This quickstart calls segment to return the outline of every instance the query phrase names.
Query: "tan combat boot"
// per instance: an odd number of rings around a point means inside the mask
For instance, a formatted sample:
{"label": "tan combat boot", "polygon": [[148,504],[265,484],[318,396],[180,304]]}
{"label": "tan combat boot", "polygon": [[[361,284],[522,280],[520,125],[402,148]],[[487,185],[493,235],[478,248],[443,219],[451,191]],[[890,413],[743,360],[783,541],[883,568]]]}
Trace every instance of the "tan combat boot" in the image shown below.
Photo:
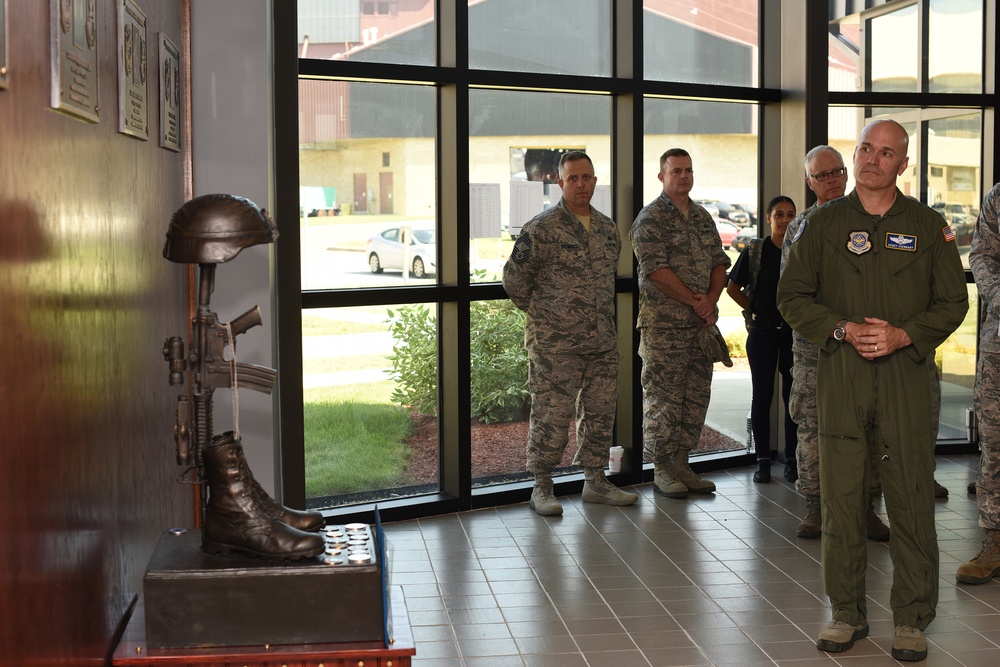
{"label": "tan combat boot", "polygon": [[890,540],[890,528],[884,524],[880,518],[875,512],[874,505],[877,494],[870,494],[866,520],[866,535],[869,540],[882,542]]}
{"label": "tan combat boot", "polygon": [[1000,574],[1000,531],[994,530],[985,530],[983,543],[979,552],[972,560],[959,566],[956,575],[957,582],[973,584],[981,584],[989,582],[995,575]]}
{"label": "tan combat boot", "polygon": [[895,637],[891,649],[891,654],[894,659],[904,661],[921,661],[927,658],[927,643],[923,633],[920,629],[911,626],[897,625],[895,629]]}
{"label": "tan combat boot", "polygon": [[709,494],[716,491],[716,485],[712,482],[698,477],[690,468],[688,462],[688,453],[685,451],[679,451],[673,455],[671,461],[675,475],[675,478],[683,484],[690,493]]}
{"label": "tan combat boot", "polygon": [[676,472],[671,463],[662,464],[657,462],[654,466],[654,491],[669,498],[681,499],[687,497],[689,493],[687,486],[677,478]]}
{"label": "tan combat boot", "polygon": [[602,468],[584,468],[585,480],[582,495],[583,502],[618,506],[625,506],[634,504],[638,499],[638,495],[633,493],[623,491],[612,484],[605,476]]}
{"label": "tan combat boot", "polygon": [[554,495],[554,487],[551,475],[545,474],[535,474],[535,484],[529,502],[529,507],[541,516],[558,516],[563,514],[563,509],[561,505]]}
{"label": "tan combat boot", "polygon": [[821,631],[817,639],[816,645],[818,649],[828,652],[840,653],[849,650],[857,640],[864,638],[869,635],[869,626],[865,624],[855,626],[841,621],[833,620],[826,628]]}
{"label": "tan combat boot", "polygon": [[796,532],[796,537],[813,539],[821,537],[822,529],[822,524],[820,496],[806,496],[806,515],[797,527]]}

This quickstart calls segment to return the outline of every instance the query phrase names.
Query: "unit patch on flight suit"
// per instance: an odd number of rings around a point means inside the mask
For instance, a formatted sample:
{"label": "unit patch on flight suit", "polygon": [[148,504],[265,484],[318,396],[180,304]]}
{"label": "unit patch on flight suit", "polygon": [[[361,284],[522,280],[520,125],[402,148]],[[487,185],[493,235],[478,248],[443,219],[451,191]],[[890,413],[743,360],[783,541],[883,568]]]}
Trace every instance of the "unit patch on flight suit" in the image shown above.
{"label": "unit patch on flight suit", "polygon": [[872,247],[868,231],[852,231],[849,235],[849,240],[847,244],[847,249],[851,252],[857,255],[861,255],[870,251]]}
{"label": "unit patch on flight suit", "polygon": [[917,237],[914,235],[902,234],[887,232],[886,235],[885,247],[889,249],[915,252],[917,247]]}

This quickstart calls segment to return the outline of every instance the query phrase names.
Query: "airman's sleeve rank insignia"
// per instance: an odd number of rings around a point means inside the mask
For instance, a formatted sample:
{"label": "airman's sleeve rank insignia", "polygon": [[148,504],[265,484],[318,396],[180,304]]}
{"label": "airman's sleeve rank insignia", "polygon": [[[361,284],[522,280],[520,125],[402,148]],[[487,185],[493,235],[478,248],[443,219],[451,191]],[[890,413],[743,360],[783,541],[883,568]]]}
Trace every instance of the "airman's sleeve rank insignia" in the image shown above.
{"label": "airman's sleeve rank insignia", "polygon": [[519,264],[529,260],[531,256],[532,242],[530,235],[522,233],[517,239],[512,250],[510,257],[515,263]]}
{"label": "airman's sleeve rank insignia", "polygon": [[917,248],[917,237],[914,235],[902,234],[887,232],[886,235],[885,247],[888,249],[915,252]]}
{"label": "airman's sleeve rank insignia", "polygon": [[867,231],[852,231],[849,236],[849,240],[847,244],[847,249],[851,252],[857,255],[861,255],[867,253],[873,248]]}

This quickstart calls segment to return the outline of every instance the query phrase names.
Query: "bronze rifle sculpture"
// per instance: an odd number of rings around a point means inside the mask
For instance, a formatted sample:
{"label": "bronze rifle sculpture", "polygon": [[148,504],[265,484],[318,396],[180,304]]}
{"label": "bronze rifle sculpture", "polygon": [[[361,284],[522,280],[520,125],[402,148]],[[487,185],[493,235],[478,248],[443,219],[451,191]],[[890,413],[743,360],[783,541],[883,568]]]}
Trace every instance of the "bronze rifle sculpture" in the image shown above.
{"label": "bronze rifle sculpture", "polygon": [[[322,513],[289,509],[271,498],[254,478],[243,453],[238,424],[238,388],[245,388],[270,394],[277,373],[273,369],[236,361],[236,337],[262,322],[257,305],[228,323],[222,323],[208,305],[214,288],[216,265],[233,259],[244,247],[273,242],[279,233],[269,215],[248,199],[222,194],[198,196],[185,204],[172,215],[163,254],[170,262],[198,264],[198,304],[186,355],[182,337],[170,337],[164,343],[163,355],[170,367],[170,386],[182,386],[189,372],[191,401],[187,395],[179,395],[174,433],[178,464],[194,468],[202,499],[202,549],[208,553],[225,555],[234,550],[262,558],[294,560],[316,556],[324,551],[325,541],[317,532],[324,524]],[[234,399],[234,430],[213,435],[213,394],[216,388],[232,388]]]}

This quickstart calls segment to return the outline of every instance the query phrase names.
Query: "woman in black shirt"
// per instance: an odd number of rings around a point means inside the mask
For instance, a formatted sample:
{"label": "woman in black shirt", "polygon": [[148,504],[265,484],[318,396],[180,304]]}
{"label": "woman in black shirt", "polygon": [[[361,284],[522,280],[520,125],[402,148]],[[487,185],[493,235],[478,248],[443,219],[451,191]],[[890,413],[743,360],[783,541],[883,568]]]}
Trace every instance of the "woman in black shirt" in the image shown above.
{"label": "woman in black shirt", "polygon": [[781,246],[787,227],[797,214],[794,202],[787,196],[777,196],[768,203],[767,219],[771,227],[771,237],[754,240],[743,250],[729,275],[727,294],[742,307],[748,332],[746,347],[752,378],[751,428],[756,447],[757,467],[753,477],[755,482],[771,482],[771,461],[777,458],[778,452],[770,447],[770,414],[774,393],[776,367],[781,375],[781,385],[784,402],[785,442],[784,450],[786,479],[793,482],[797,479],[795,452],[797,442],[796,427],[789,414],[788,407],[791,386],[792,346],[791,328],[782,320],[776,305],[776,291],[780,272]]}

